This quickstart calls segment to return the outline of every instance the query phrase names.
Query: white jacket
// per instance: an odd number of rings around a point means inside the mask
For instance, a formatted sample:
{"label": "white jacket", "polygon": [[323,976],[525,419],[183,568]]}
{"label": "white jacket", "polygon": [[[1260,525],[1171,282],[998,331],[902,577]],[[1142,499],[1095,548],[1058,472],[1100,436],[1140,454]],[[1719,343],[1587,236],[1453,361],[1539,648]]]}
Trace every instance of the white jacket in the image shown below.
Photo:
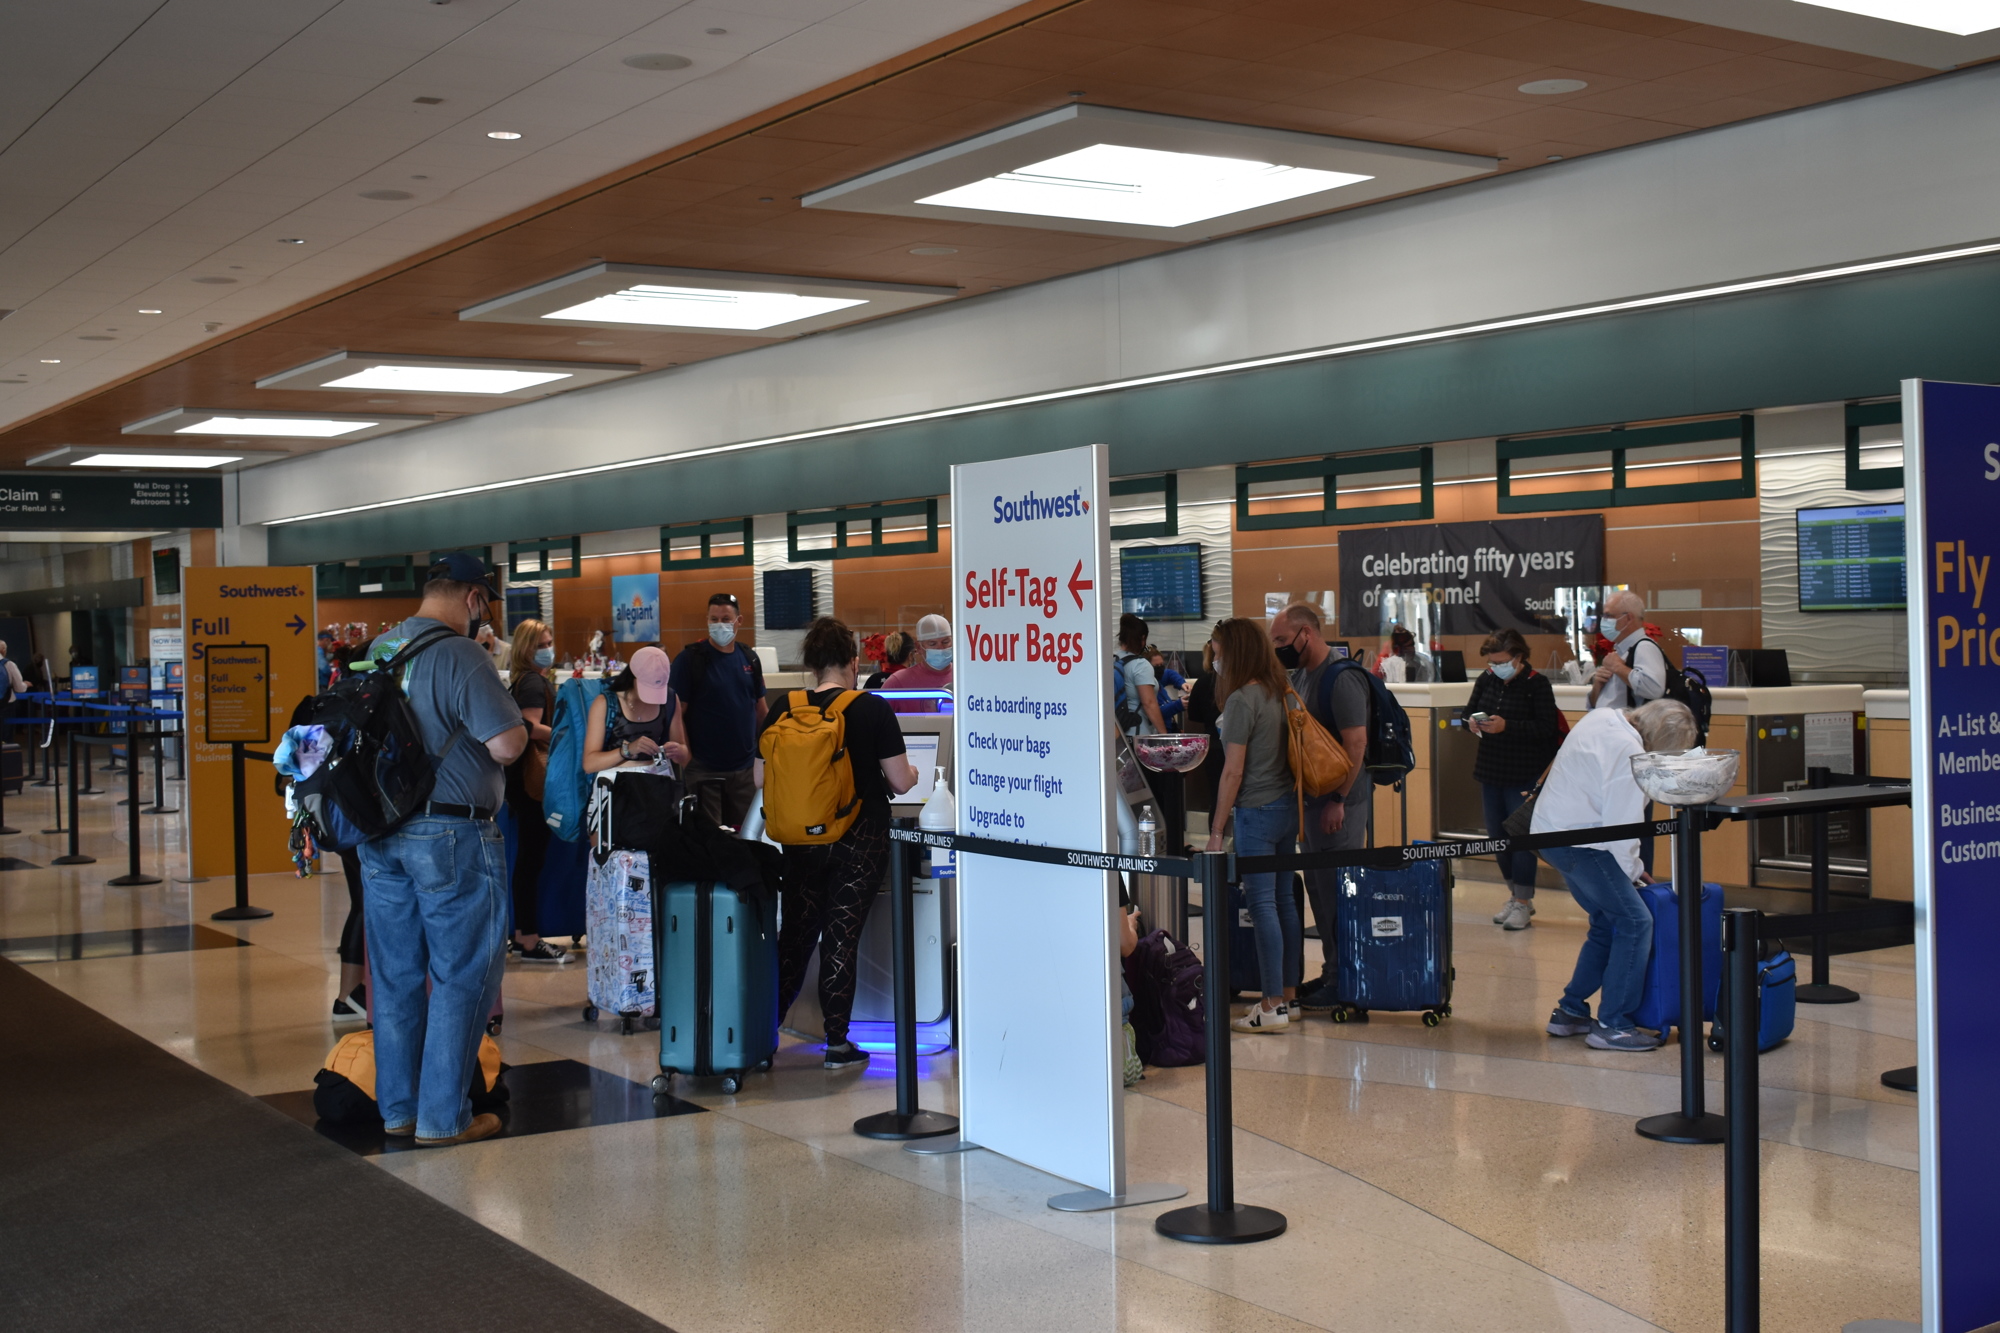
{"label": "white jacket", "polygon": [[[1531,831],[1536,834],[1632,823],[1645,819],[1648,803],[1631,770],[1630,757],[1644,752],[1643,741],[1621,710],[1599,708],[1586,713],[1564,740],[1534,808]],[[1611,853],[1629,878],[1636,882],[1642,871],[1637,838],[1612,842],[1585,844]]]}

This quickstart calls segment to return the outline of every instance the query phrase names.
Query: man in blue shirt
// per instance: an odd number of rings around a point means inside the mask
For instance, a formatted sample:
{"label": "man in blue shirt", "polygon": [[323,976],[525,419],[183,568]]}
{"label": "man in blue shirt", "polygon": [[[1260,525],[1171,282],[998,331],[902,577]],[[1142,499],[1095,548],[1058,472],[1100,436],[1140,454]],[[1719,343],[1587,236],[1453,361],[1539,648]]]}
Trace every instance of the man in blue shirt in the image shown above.
{"label": "man in blue shirt", "polygon": [[689,790],[699,796],[704,813],[712,820],[728,827],[742,827],[755,795],[756,734],[768,711],[761,665],[754,651],[736,642],[741,610],[734,595],[721,592],[710,597],[707,609],[708,640],[688,646],[674,659],[669,685],[682,707],[690,761],[682,776]]}
{"label": "man in blue shirt", "polygon": [[435,786],[424,809],[390,834],[361,844],[358,850],[366,876],[364,915],[375,1025],[376,1092],[387,1135],[413,1135],[419,1147],[443,1146],[490,1137],[502,1127],[496,1115],[472,1115],[468,1089],[481,1035],[500,988],[510,900],[505,845],[493,818],[504,798],[504,769],[524,751],[528,735],[518,708],[469,632],[495,594],[483,560],[454,552],[429,567],[417,614],[378,637],[369,654],[379,664],[413,643],[419,650],[401,666],[402,688],[417,718],[425,749],[437,762]]}

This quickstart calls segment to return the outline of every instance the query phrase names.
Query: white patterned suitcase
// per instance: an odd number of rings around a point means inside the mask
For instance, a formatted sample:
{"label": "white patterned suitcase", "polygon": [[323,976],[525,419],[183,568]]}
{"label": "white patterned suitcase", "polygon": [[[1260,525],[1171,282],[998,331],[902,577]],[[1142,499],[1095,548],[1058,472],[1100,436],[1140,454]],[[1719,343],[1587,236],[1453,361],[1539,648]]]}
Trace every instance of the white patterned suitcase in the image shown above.
{"label": "white patterned suitcase", "polygon": [[620,1016],[625,1034],[638,1026],[657,1028],[653,913],[648,854],[638,851],[614,850],[601,863],[590,857],[587,891],[588,975],[589,1004],[584,1013],[585,1021],[596,1021],[600,1011]]}

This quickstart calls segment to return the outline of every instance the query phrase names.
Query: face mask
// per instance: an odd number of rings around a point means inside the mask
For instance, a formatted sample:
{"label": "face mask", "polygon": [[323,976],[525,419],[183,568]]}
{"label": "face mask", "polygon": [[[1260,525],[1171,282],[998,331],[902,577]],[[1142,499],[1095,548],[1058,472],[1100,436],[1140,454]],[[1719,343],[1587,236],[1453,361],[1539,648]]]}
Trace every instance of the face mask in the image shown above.
{"label": "face mask", "polygon": [[728,622],[709,622],[708,633],[713,644],[719,649],[729,649],[734,642],[736,631],[735,625]]}
{"label": "face mask", "polygon": [[485,608],[484,602],[482,601],[468,605],[468,621],[467,636],[476,640],[481,629]]}
{"label": "face mask", "polygon": [[950,667],[952,660],[952,651],[948,648],[943,649],[925,649],[925,661],[932,670],[941,671]]}
{"label": "face mask", "polygon": [[1301,663],[1301,656],[1298,648],[1292,645],[1286,645],[1276,649],[1275,654],[1281,665],[1288,669],[1297,669]]}
{"label": "face mask", "polygon": [[1512,661],[1491,665],[1490,670],[1498,679],[1505,681],[1513,677],[1516,671],[1516,664]]}
{"label": "face mask", "polygon": [[545,669],[554,665],[555,655],[552,647],[537,648],[533,658],[534,664],[539,668]]}

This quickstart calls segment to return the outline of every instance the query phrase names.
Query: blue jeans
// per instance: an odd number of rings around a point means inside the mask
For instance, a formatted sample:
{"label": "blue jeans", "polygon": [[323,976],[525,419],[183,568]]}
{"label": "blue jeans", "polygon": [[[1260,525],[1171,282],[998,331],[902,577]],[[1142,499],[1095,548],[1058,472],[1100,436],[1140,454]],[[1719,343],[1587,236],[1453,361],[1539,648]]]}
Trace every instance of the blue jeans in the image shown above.
{"label": "blue jeans", "polygon": [[[1287,872],[1283,892],[1278,891],[1279,875],[1274,871],[1243,876],[1245,898],[1252,921],[1263,994],[1269,998],[1281,997],[1286,987],[1296,987],[1302,977],[1303,928]],[[1288,796],[1264,806],[1235,808],[1235,852],[1240,856],[1259,856],[1294,852],[1298,814],[1296,798]]]}
{"label": "blue jeans", "polygon": [[1588,1014],[1590,995],[1601,991],[1597,1021],[1612,1029],[1631,1029],[1643,989],[1644,972],[1651,949],[1653,924],[1649,910],[1616,859],[1607,851],[1584,847],[1548,847],[1541,853],[1563,876],[1578,905],[1588,913],[1589,927],[1571,980],[1564,993],[1561,1006],[1572,1013]]}
{"label": "blue jeans", "polygon": [[[1501,784],[1481,782],[1486,827],[1490,837],[1502,838],[1504,821],[1517,810],[1526,798],[1526,790],[1515,784]],[[1529,902],[1534,898],[1537,859],[1534,850],[1496,853],[1496,860],[1503,878],[1509,882],[1513,897]]]}
{"label": "blue jeans", "polygon": [[508,892],[504,839],[495,824],[456,817],[418,816],[389,836],[360,845],[367,883],[364,907],[375,1029],[376,1097],[385,1125],[415,1124],[419,1138],[448,1138],[463,1132],[471,1122],[469,1087],[479,1042],[503,978]]}

